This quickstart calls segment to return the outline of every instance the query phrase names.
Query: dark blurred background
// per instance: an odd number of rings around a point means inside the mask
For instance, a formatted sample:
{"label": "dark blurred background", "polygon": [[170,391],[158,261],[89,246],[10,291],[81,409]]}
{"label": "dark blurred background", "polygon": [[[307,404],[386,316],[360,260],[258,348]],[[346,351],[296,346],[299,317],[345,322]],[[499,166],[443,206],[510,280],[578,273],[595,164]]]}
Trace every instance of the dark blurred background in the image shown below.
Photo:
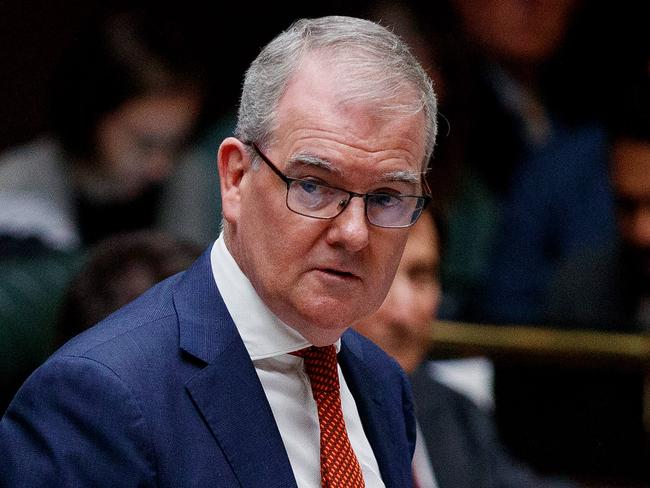
{"label": "dark blurred background", "polygon": [[337,13],[342,14],[363,15],[366,7],[365,2],[335,1],[306,2],[294,8],[273,2],[221,2],[217,4],[194,1],[181,2],[172,8],[146,2],[111,2],[98,0],[78,1],[2,0],[0,4],[0,62],[0,104],[0,150],[25,142],[48,129],[49,82],[56,65],[67,47],[90,20],[120,6],[140,6],[162,16],[168,14],[196,47],[198,59],[202,60],[210,78],[209,100],[205,118],[217,117],[223,111],[233,110],[236,106],[239,88],[245,69],[263,45],[296,18]]}
{"label": "dark blurred background", "polygon": [[[141,5],[159,12],[167,10],[170,16],[186,28],[187,35],[195,38],[198,53],[204,61],[212,80],[207,117],[217,117],[220,112],[235,107],[243,71],[262,46],[281,29],[297,18],[330,14],[346,14],[364,16],[380,2],[331,0],[303,2],[293,6],[276,2],[220,2],[216,4],[187,0],[171,8],[148,2],[113,2],[97,0],[28,0],[1,0],[0,5],[0,104],[0,150],[28,141],[48,128],[47,110],[49,81],[55,66],[66,48],[89,19],[117,6]],[[579,16],[583,32],[588,32],[572,48],[574,55],[563,82],[575,85],[587,75],[592,76],[591,85],[582,87],[582,94],[608,97],[620,76],[624,76],[625,65],[636,55],[633,50],[646,48],[649,42],[644,2],[584,0],[584,12]],[[408,2],[389,2],[396,7],[405,6],[415,11],[421,27],[445,28],[444,9],[436,4],[445,2],[415,0]],[[591,100],[593,110],[603,109],[603,100]],[[590,103],[587,96],[582,103]]]}

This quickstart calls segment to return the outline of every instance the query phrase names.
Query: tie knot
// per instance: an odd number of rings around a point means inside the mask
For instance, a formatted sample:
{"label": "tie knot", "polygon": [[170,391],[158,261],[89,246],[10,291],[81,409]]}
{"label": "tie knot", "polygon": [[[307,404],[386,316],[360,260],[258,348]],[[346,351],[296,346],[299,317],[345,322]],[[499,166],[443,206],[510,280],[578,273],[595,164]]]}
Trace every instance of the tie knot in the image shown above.
{"label": "tie knot", "polygon": [[333,344],[328,346],[320,347],[312,346],[292,353],[290,354],[304,358],[305,370],[310,379],[314,395],[324,391],[339,390],[339,388],[336,348]]}
{"label": "tie knot", "polygon": [[324,347],[313,346],[307,347],[291,353],[290,354],[300,357],[304,358],[306,360],[310,360],[332,361],[336,362],[336,349],[334,345],[322,346]]}

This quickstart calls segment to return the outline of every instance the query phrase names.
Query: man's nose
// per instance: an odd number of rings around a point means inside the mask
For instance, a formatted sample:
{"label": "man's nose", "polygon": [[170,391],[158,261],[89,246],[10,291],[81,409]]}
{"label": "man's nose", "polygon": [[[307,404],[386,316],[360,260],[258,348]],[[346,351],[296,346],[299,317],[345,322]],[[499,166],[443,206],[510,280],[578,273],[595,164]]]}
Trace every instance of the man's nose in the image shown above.
{"label": "man's nose", "polygon": [[331,244],[337,244],[341,245],[347,250],[354,252],[359,251],[368,245],[369,239],[369,225],[366,218],[365,211],[365,201],[361,198],[351,198],[343,212],[333,219],[328,234],[328,242]]}

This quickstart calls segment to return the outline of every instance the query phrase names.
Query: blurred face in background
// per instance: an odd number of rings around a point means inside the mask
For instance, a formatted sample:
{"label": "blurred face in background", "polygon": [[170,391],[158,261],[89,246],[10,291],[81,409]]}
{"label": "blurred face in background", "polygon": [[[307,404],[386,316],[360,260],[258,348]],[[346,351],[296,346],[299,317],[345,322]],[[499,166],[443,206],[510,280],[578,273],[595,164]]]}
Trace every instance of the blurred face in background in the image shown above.
{"label": "blurred face in background", "polygon": [[571,15],[577,2],[573,0],[455,0],[455,5],[467,33],[482,48],[500,61],[518,63],[539,63],[551,57],[564,39]]}
{"label": "blurred face in background", "polygon": [[90,194],[104,199],[129,200],[137,197],[152,186],[165,181],[172,173],[185,143],[195,125],[199,114],[201,101],[200,96],[191,90],[156,94],[128,100],[102,119],[97,129],[97,163],[91,167],[95,177],[87,175],[86,189]]}
{"label": "blurred face in background", "polygon": [[439,244],[432,217],[425,211],[410,232],[406,246],[395,277],[386,299],[376,313],[355,326],[356,330],[372,340],[390,355],[395,358],[405,371],[409,373],[415,370],[427,355],[431,338],[431,323],[436,313],[441,293],[438,277],[439,253]]}
{"label": "blurred face in background", "polygon": [[632,252],[643,275],[648,289],[650,289],[650,142],[627,139],[620,139],[615,142],[612,153],[612,180],[617,203],[617,219],[622,239]]}

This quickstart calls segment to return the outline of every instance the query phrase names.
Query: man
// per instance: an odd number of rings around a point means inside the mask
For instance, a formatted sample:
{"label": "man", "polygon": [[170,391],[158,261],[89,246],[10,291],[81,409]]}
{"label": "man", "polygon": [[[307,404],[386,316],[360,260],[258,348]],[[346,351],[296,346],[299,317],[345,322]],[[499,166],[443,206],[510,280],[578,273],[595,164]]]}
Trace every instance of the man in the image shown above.
{"label": "man", "polygon": [[426,204],[421,176],[435,144],[436,103],[429,79],[399,39],[375,23],[341,16],[299,21],[265,47],[248,70],[243,87],[236,136],[223,140],[218,155],[224,223],[223,236],[186,273],[170,278],[59,350],[22,387],[0,423],[1,486],[214,486],[224,487],[411,486],[410,463],[415,434],[408,382],[397,365],[366,340],[346,328],[377,309],[389,289],[411,226]]}
{"label": "man", "polygon": [[587,255],[574,256],[560,273],[551,295],[549,316],[554,320],[560,320],[575,326],[605,330],[635,332],[650,330],[650,95],[647,89],[649,81],[647,74],[644,83],[625,88],[624,94],[616,100],[617,110],[611,117],[609,128],[611,139],[610,164],[610,176],[616,203],[619,242],[599,249]]}
{"label": "man", "polygon": [[375,342],[398,361],[411,378],[419,427],[418,440],[413,463],[414,473],[418,488],[512,488],[553,487],[570,486],[561,482],[547,482],[538,478],[526,467],[515,462],[500,443],[492,417],[464,395],[435,380],[432,376],[431,363],[425,362],[431,342],[431,321],[436,312],[440,296],[440,286],[438,280],[439,240],[431,213],[425,213],[411,231],[393,283],[385,301],[375,314],[357,324],[354,328]]}
{"label": "man", "polygon": [[[615,332],[640,333],[650,331],[650,103],[648,57],[640,63],[640,79],[619,88],[609,126],[611,145],[609,170],[616,206],[617,239],[614,243],[572,257],[561,268],[549,293],[548,322],[566,327]],[[560,448],[552,452],[582,453],[574,458],[593,472],[603,472],[609,476],[625,479],[640,479],[643,484],[650,482],[647,460],[650,447],[644,426],[643,409],[644,381],[643,372],[604,366],[586,371],[573,371],[567,368],[539,373],[534,388],[529,385],[527,394],[528,402],[513,406],[513,410],[518,410],[536,419],[540,430],[535,437],[545,449]],[[559,444],[556,440],[563,434],[569,439]]]}

